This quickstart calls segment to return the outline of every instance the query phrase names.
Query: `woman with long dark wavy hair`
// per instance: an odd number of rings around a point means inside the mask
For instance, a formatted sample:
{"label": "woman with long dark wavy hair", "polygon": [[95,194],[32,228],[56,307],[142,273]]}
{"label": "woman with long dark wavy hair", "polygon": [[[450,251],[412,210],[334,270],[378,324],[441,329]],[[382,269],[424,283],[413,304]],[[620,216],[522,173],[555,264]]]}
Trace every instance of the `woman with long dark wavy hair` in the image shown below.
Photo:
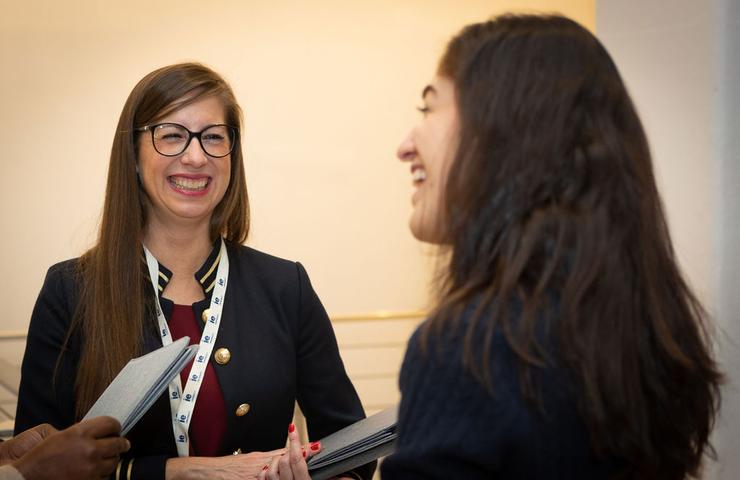
{"label": "woman with long dark wavy hair", "polygon": [[581,25],[560,16],[505,16],[466,27],[450,41],[433,80],[423,91],[423,117],[399,147],[398,158],[410,164],[415,187],[410,229],[419,240],[441,245],[444,253],[436,309],[410,340],[400,379],[401,395],[398,450],[382,464],[383,479],[443,478],[680,479],[699,476],[719,403],[720,372],[712,354],[707,315],[679,272],[653,173],[650,154],[643,128],[615,65],[601,43]]}

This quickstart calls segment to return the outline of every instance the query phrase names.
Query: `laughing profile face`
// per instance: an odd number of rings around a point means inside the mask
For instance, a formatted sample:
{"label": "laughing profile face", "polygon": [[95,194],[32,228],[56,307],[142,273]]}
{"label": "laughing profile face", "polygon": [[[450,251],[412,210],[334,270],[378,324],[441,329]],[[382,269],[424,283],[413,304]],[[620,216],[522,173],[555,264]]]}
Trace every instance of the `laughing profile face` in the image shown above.
{"label": "laughing profile face", "polygon": [[413,185],[415,189],[412,198],[413,211],[409,223],[412,233],[418,240],[438,244],[446,243],[443,214],[444,201],[443,197],[448,173],[459,143],[459,121],[454,84],[448,77],[437,76],[424,89],[422,95],[423,107],[419,108],[423,117],[411,130],[399,146],[397,152],[397,157],[403,162],[409,162]]}
{"label": "laughing profile face", "polygon": [[[148,200],[147,205],[148,223],[155,222],[165,226],[179,223],[190,225],[202,222],[209,222],[213,211],[223,198],[230,182],[231,164],[231,155],[219,158],[209,156],[202,148],[198,140],[194,138],[181,154],[174,156],[166,156],[159,153],[155,149],[149,132],[143,132],[138,139],[139,143],[138,166],[140,180]],[[192,132],[199,132],[210,126],[226,123],[224,108],[220,100],[216,97],[210,96],[199,100],[185,106],[160,119],[156,123],[174,123],[182,125]]]}

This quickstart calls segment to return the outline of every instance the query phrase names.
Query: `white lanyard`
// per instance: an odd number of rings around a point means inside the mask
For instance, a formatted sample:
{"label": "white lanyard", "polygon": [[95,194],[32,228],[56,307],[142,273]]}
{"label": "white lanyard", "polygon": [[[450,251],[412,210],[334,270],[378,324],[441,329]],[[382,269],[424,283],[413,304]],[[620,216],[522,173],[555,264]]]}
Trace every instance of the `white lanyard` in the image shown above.
{"label": "white lanyard", "polygon": [[[189,457],[189,442],[188,431],[197,398],[218,331],[227,284],[229,268],[229,262],[225,242],[221,238],[220,259],[209,309],[209,314],[200,341],[198,350],[192,365],[184,391],[181,387],[180,375],[176,375],[169,385],[169,395],[175,441],[179,457]],[[148,268],[153,288],[158,322],[163,345],[169,345],[173,341],[159,301],[158,281],[159,275],[159,264],[149,250],[144,246]]]}

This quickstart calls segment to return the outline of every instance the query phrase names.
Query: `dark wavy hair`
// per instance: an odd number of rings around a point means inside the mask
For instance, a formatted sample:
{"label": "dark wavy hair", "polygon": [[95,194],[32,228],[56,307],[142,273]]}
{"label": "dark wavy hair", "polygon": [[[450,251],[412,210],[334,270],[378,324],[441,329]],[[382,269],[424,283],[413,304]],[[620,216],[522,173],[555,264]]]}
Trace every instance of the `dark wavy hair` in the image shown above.
{"label": "dark wavy hair", "polygon": [[[430,321],[422,329],[424,340],[462,328],[465,366],[490,388],[489,348],[495,332],[502,332],[518,359],[520,386],[525,398],[537,404],[538,396],[532,370],[549,365],[563,365],[574,379],[580,412],[589,429],[593,448],[600,455],[616,458],[626,465],[625,478],[678,479],[699,475],[703,452],[713,452],[707,442],[719,407],[721,375],[713,356],[707,315],[679,271],[655,181],[647,139],[630,97],[609,54],[593,35],[575,22],[559,16],[507,15],[467,27],[451,40],[439,64],[438,74],[453,80],[460,120],[460,146],[452,163],[444,193],[444,226],[449,242],[449,262],[441,272],[440,299]],[[554,321],[548,327],[546,341],[556,346],[557,358],[552,358],[541,337],[543,317],[553,308],[552,296],[558,299]],[[471,322],[462,327],[461,312],[471,304],[479,304]],[[522,315],[511,315],[510,303],[498,299],[511,299],[522,306]],[[474,348],[473,338],[484,331],[483,354]]]}
{"label": "dark wavy hair", "polygon": [[[84,338],[76,382],[76,410],[79,418],[85,413],[128,360],[142,353],[144,333],[151,319],[146,304],[146,266],[142,259],[143,232],[147,221],[146,195],[137,177],[138,147],[143,135],[135,130],[153,122],[183,107],[208,97],[218,98],[224,109],[226,123],[240,129],[242,113],[231,88],[221,76],[206,66],[196,63],[184,63],[163,67],[148,74],[134,87],[123,108],[113,142],[109,165],[105,200],[97,243],[80,258],[78,271],[81,288],[80,300],[68,336],[78,328]],[[249,229],[249,206],[240,138],[237,133],[234,149],[230,156],[231,179],[223,198],[212,214],[210,225],[211,241],[223,235],[227,242],[238,245],[246,240]]]}

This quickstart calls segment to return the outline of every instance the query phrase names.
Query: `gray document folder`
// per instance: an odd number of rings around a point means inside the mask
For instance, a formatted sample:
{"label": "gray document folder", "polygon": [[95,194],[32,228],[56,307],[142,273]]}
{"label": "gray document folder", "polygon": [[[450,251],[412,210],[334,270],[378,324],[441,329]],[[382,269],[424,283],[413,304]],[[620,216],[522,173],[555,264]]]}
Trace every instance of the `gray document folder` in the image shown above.
{"label": "gray document folder", "polygon": [[312,480],[323,480],[370,462],[393,452],[395,447],[397,412],[397,405],[348,426],[320,440],[323,448],[320,453],[309,459],[308,468]]}
{"label": "gray document folder", "polygon": [[122,435],[126,434],[153,404],[166,388],[169,383],[185,366],[196,354],[198,344],[188,347],[189,337],[185,336],[167,346],[158,349],[140,357],[130,360],[119,373],[87,413],[84,419],[100,416],[110,416],[117,419],[122,427]]}

